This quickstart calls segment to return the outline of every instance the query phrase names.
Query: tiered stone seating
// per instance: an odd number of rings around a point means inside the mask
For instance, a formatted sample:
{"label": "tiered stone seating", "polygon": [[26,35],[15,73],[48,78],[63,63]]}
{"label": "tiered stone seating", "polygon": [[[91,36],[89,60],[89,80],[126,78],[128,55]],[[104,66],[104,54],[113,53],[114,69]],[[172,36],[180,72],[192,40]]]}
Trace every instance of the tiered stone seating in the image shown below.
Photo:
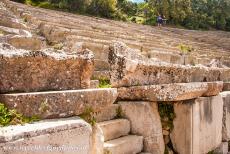
{"label": "tiered stone seating", "polygon": [[[158,154],[177,152],[181,154],[203,154],[213,150],[222,151],[229,139],[229,93],[230,69],[218,62],[229,66],[230,54],[229,33],[214,31],[192,31],[166,27],[160,28],[79,15],[33,7],[5,0],[0,3],[0,15],[4,18],[0,22],[0,29],[2,33],[0,37],[0,102],[4,104],[10,109],[14,109],[26,116],[37,116],[42,120],[36,123],[6,127],[0,130],[0,153],[7,154],[30,154],[30,151],[21,151],[16,148],[39,145],[43,147],[47,145],[52,145],[48,148],[61,148],[61,145],[72,146],[78,151],[54,150],[49,152],[55,154],[63,153],[98,154],[108,153],[113,154],[147,154],[151,153]],[[84,89],[98,87],[98,80],[90,80],[93,73],[93,79],[110,79],[113,88],[95,89]],[[177,46],[181,44],[192,45],[192,51],[187,54],[180,51]],[[171,105],[172,110],[164,113],[168,106],[162,110],[161,104]],[[80,116],[86,118],[92,126],[76,116]],[[115,41],[124,42],[124,43],[111,43]],[[223,88],[226,92],[219,94]],[[12,150],[6,147],[17,147]],[[211,60],[217,58],[217,62]]]}
{"label": "tiered stone seating", "polygon": [[[44,36],[52,43],[65,42],[65,39],[68,38],[75,42],[95,43],[98,47],[92,46],[86,46],[91,50],[97,53],[103,53],[108,47],[109,43],[114,40],[121,41],[125,43],[129,46],[137,49],[151,57],[156,57],[150,52],[155,51],[160,51],[181,54],[177,46],[180,44],[184,44],[191,45],[195,50],[188,54],[188,55],[193,57],[194,61],[187,61],[187,64],[196,64],[198,63],[207,64],[214,58],[219,58],[223,57],[229,60],[229,54],[230,48],[229,43],[229,33],[217,32],[192,31],[172,28],[159,28],[115,21],[111,21],[106,19],[102,19],[71,14],[69,13],[31,7],[16,3],[10,2],[7,6],[22,17],[27,19],[29,24],[35,25],[40,26],[40,24],[53,27],[52,34],[41,31]],[[101,57],[96,54],[95,58],[98,59],[96,63],[102,63],[99,61],[106,61],[104,56]],[[107,69],[109,68],[96,64],[98,70]],[[229,65],[227,61],[221,59],[225,65]],[[204,61],[202,57],[204,55],[208,59]],[[65,32],[65,35],[58,35]],[[102,46],[98,48],[99,44]],[[68,37],[64,38],[67,34]]]}

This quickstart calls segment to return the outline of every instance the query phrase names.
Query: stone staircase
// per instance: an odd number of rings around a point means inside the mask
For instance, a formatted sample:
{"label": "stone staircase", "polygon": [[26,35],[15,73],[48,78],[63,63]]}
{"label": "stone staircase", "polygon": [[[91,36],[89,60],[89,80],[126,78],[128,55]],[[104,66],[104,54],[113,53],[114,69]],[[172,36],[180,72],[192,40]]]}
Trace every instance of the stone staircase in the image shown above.
{"label": "stone staircase", "polygon": [[128,134],[130,133],[130,124],[129,120],[125,119],[114,119],[116,120],[111,120],[98,123],[99,126],[102,130],[104,137],[104,153],[113,154],[135,154],[141,152],[143,147],[143,138],[142,136],[132,135]]}

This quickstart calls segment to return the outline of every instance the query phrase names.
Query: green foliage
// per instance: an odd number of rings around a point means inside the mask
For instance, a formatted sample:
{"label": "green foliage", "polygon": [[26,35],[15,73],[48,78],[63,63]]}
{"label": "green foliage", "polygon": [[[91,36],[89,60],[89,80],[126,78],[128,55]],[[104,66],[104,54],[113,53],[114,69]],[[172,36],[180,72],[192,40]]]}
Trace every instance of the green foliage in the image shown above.
{"label": "green foliage", "polygon": [[111,88],[110,80],[106,78],[100,78],[99,81],[99,87],[97,88]]}
{"label": "green foliage", "polygon": [[167,19],[167,23],[181,27],[185,27],[191,29],[209,29],[214,28],[222,30],[230,30],[230,0],[159,0],[149,0],[139,4],[134,3],[129,0],[13,0],[15,1],[45,8],[52,9],[59,9],[70,12],[87,14],[114,19],[126,21],[128,20],[132,22],[151,25],[156,25],[156,16],[161,14]]}
{"label": "green foliage", "polygon": [[156,25],[157,24],[156,21],[156,17],[154,16],[152,17],[147,19],[144,24],[149,25]]}
{"label": "green foliage", "polygon": [[39,7],[47,9],[54,9],[57,7],[49,2],[41,2],[38,4],[38,8]]}
{"label": "green foliage", "polygon": [[173,129],[173,120],[175,117],[174,109],[172,104],[163,103],[159,103],[158,106],[159,113],[161,118],[162,126],[164,128],[169,127],[170,131]]}
{"label": "green foliage", "polygon": [[20,124],[29,123],[36,121],[40,120],[39,119],[37,116],[27,117],[26,117],[19,113],[15,110],[10,110],[6,108],[4,104],[0,103],[0,126],[4,126]]}
{"label": "green foliage", "polygon": [[95,115],[96,114],[93,109],[92,107],[86,107],[85,111],[80,115],[78,116],[80,117],[93,126],[96,124],[96,120]]}
{"label": "green foliage", "polygon": [[61,9],[66,9],[70,11],[77,12],[82,12],[86,11],[86,10],[90,4],[90,0],[53,0],[55,1],[51,1],[51,3],[56,4],[58,3],[58,7]]}
{"label": "green foliage", "polygon": [[184,26],[190,29],[204,29],[215,28],[223,30],[229,30],[229,24],[228,20],[230,16],[230,1],[228,0],[182,0],[178,1],[170,0],[160,0],[162,1],[154,0],[149,0],[148,2],[150,7],[154,10],[155,10],[154,14],[156,15],[161,14],[165,16],[170,24],[179,25]]}
{"label": "green foliage", "polygon": [[95,14],[100,16],[110,18],[114,17],[114,15],[116,11],[117,0],[92,0],[91,5],[90,3],[89,11],[91,14]]}
{"label": "green foliage", "polygon": [[194,49],[190,46],[183,44],[179,44],[178,47],[180,51],[184,54],[186,54],[193,51]]}

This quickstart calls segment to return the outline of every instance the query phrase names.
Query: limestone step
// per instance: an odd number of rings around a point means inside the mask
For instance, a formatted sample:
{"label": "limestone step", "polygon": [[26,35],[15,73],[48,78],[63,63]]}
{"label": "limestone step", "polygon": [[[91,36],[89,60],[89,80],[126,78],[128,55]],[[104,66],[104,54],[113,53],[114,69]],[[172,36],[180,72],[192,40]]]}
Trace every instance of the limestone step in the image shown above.
{"label": "limestone step", "polygon": [[42,119],[50,118],[67,117],[75,115],[78,115],[83,113],[89,109],[91,109],[96,112],[105,108],[113,104],[117,97],[117,89],[113,88],[105,88],[101,89],[97,89],[75,90],[57,91],[41,92],[23,93],[5,94],[0,94],[0,102],[4,104],[11,109],[16,109],[18,112],[30,117],[34,115],[38,116]]}
{"label": "limestone step", "polygon": [[133,154],[140,153],[142,151],[143,145],[143,137],[141,136],[132,135],[128,135],[120,138],[108,141],[104,143],[104,152],[107,152],[111,154]]}
{"label": "limestone step", "polygon": [[116,120],[112,120],[101,122],[100,121],[99,126],[102,130],[104,137],[104,141],[106,141],[118,138],[122,136],[125,136],[129,134],[130,130],[130,124],[129,120],[125,119],[114,119]]}
{"label": "limestone step", "polygon": [[[67,154],[77,154],[75,153],[88,154],[91,146],[90,142],[92,134],[92,130],[91,126],[79,117],[70,117],[72,118],[52,119],[48,120],[44,120],[37,122],[29,124],[21,125],[14,125],[0,128],[0,154],[25,154],[32,153],[33,150],[36,153],[44,153],[61,154],[65,153],[64,151],[59,149],[58,147],[63,147],[63,142],[66,149],[72,147],[71,151],[68,150]],[[31,147],[36,147],[40,147],[37,149],[31,150]],[[54,148],[56,148],[51,151],[50,152],[50,148]],[[13,148],[6,148],[8,147],[15,147]],[[26,147],[28,149],[25,151],[24,151]],[[48,149],[47,146],[51,146]],[[19,148],[23,146],[23,149]]]}
{"label": "limestone step", "polygon": [[120,105],[118,104],[113,104],[101,110],[95,115],[96,121],[99,122],[108,121],[114,119],[118,116],[119,108]]}

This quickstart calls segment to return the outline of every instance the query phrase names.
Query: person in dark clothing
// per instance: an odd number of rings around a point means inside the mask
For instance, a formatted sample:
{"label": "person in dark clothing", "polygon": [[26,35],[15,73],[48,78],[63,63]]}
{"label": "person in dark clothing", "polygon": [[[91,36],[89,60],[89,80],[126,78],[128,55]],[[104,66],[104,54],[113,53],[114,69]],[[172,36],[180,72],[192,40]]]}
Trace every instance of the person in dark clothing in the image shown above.
{"label": "person in dark clothing", "polygon": [[161,15],[158,15],[157,20],[158,27],[161,27],[163,23],[163,19]]}

